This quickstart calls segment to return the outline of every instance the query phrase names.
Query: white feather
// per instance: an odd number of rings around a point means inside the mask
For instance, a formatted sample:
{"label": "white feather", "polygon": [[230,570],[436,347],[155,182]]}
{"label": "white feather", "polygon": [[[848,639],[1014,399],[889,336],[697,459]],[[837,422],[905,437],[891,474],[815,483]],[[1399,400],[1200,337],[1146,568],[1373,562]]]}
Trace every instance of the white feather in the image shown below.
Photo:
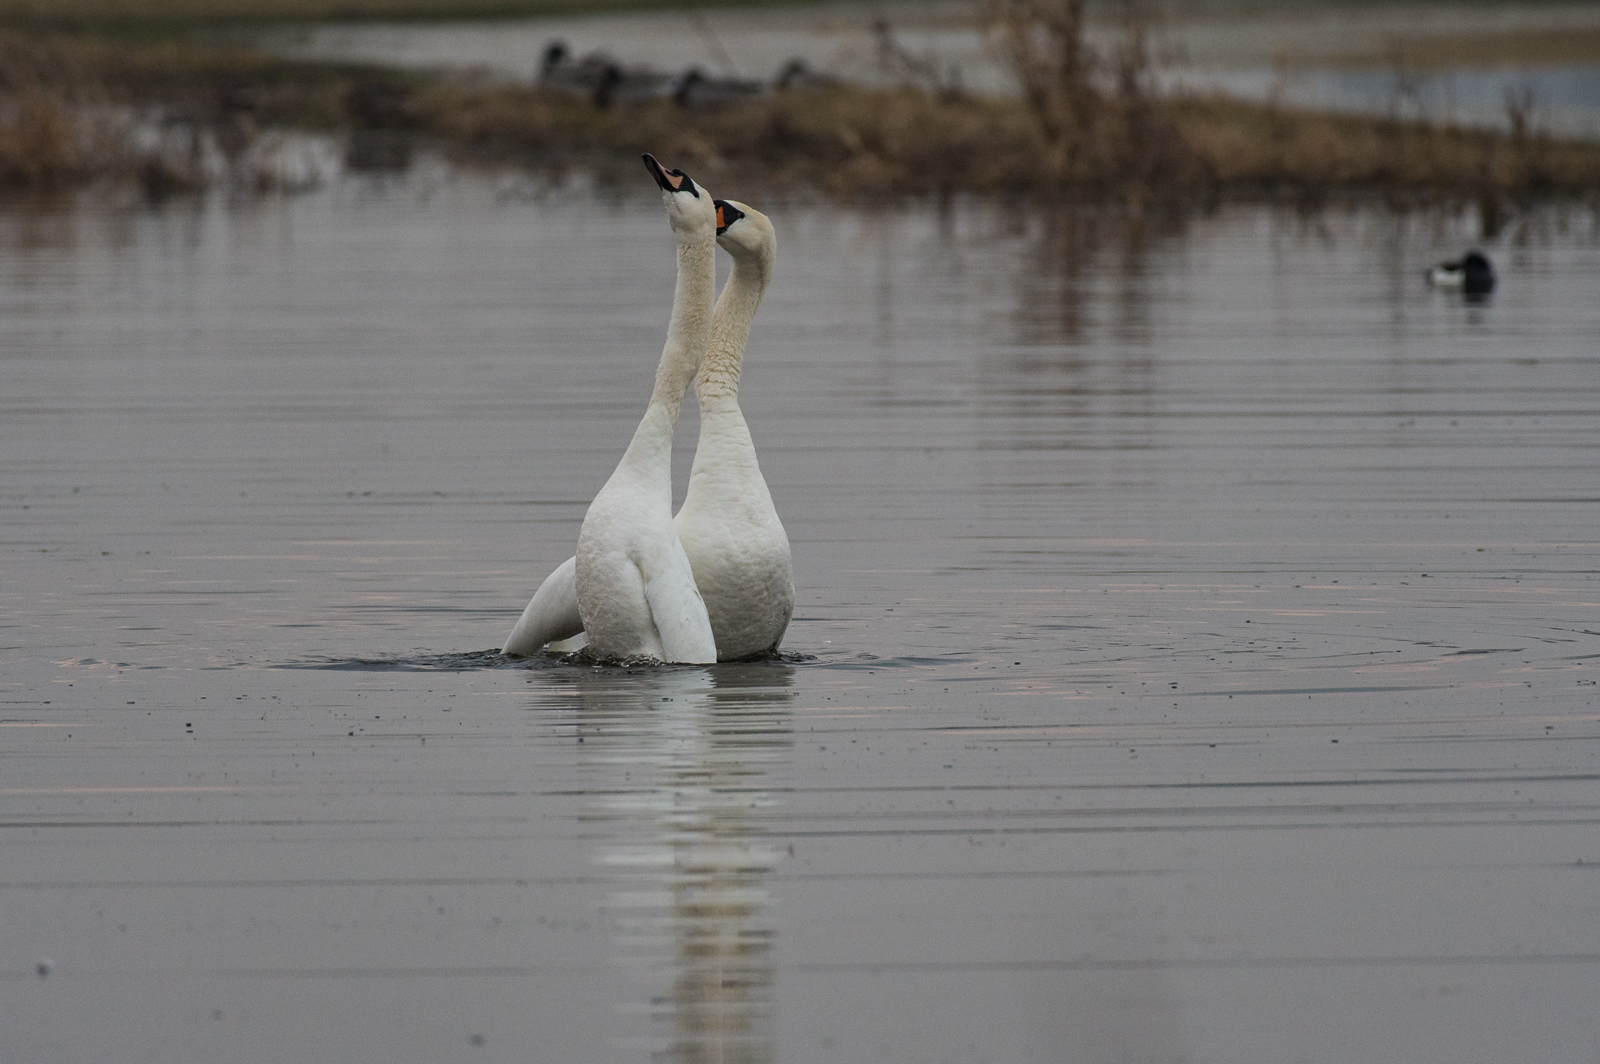
{"label": "white feather", "polygon": [[576,596],[576,557],[570,558],[549,575],[535,593],[503,645],[502,653],[513,656],[530,656],[548,643],[568,640],[582,633],[583,627]]}
{"label": "white feather", "polygon": [[[698,616],[707,614],[718,660],[737,660],[773,650],[780,644],[792,614],[794,598],[790,545],[760,470],[750,431],[738,403],[738,383],[749,331],[775,262],[776,238],[768,218],[748,206],[735,203],[745,214],[719,242],[735,259],[734,269],[713,312],[708,352],[694,380],[702,421],[687,497],[674,523],[692,578],[686,583],[673,558],[657,557],[651,565],[661,573],[660,583],[646,582],[644,591],[662,646],[641,640],[642,655],[689,661],[704,653]],[[571,558],[542,584],[513,634],[518,650],[508,641],[506,653],[531,653],[545,642],[530,645],[532,639],[565,640],[550,650],[572,651],[585,645],[574,580],[561,579],[576,568]],[[605,519],[623,526],[649,519],[643,512]],[[686,586],[694,588],[697,606],[682,595]],[[601,520],[591,507],[591,520]]]}
{"label": "white feather", "polygon": [[702,424],[687,493],[675,523],[708,611],[720,660],[737,660],[777,649],[792,615],[794,596],[790,545],[759,466],[751,434],[738,402],[739,379],[751,324],[770,279],[776,252],[775,232],[766,216],[743,204],[733,203],[745,216],[730,225],[718,242],[734,259],[734,268],[715,309],[708,351],[694,382]]}
{"label": "white feather", "polygon": [[704,356],[709,335],[715,283],[715,211],[708,191],[662,192],[678,247],[678,277],[672,317],[650,404],[622,460],[589,507],[580,535],[574,573],[578,606],[590,653],[609,660],[709,663],[716,661],[716,648],[706,610],[673,523],[671,511],[671,448],[673,431],[684,396]]}

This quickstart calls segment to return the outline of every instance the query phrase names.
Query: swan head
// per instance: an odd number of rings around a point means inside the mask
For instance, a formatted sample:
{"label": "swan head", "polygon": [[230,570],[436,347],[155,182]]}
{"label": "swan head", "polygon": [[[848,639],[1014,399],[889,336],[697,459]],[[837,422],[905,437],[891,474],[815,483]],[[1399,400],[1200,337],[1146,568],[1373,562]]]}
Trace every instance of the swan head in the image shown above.
{"label": "swan head", "polygon": [[769,271],[776,252],[776,237],[774,228],[766,215],[741,202],[717,200],[715,204],[718,216],[717,243],[737,261],[754,263]]}
{"label": "swan head", "polygon": [[647,153],[642,156],[646,167],[661,189],[664,203],[675,235],[681,243],[694,243],[713,237],[716,227],[716,211],[709,193],[697,186],[682,169],[666,169],[651,155]]}

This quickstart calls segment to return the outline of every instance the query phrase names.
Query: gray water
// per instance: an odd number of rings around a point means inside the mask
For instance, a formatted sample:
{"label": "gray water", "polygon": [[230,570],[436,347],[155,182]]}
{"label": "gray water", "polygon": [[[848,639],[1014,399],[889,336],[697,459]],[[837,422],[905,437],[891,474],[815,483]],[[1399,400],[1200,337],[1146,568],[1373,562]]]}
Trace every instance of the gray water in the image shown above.
{"label": "gray water", "polygon": [[[1600,932],[1600,462],[1600,225],[1589,211],[1538,211],[1485,242],[1472,216],[1234,206],[1179,223],[979,205],[871,210],[773,205],[781,261],[752,337],[742,399],[795,556],[799,603],[780,663],[628,670],[508,662],[492,653],[542,576],[571,553],[583,512],[642,414],[671,298],[673,251],[658,203],[430,172],[381,184],[350,178],[294,199],[0,213],[0,1058],[10,1062],[1263,1062],[1592,1062]],[[1425,288],[1423,267],[1476,242],[1497,260],[1501,288],[1483,305]],[[679,431],[680,492],[696,430],[692,404]]]}

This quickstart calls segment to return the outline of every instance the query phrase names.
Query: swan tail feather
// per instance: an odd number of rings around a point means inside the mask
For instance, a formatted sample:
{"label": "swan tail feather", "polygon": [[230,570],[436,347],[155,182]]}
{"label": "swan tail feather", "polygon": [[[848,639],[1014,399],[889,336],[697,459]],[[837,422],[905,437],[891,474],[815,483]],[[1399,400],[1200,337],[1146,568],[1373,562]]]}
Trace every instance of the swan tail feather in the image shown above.
{"label": "swan tail feather", "polygon": [[645,579],[644,592],[654,622],[659,633],[666,663],[711,664],[717,661],[715,642],[706,606],[696,585],[688,560],[681,547],[675,543],[678,549],[669,556],[661,570]]}
{"label": "swan tail feather", "polygon": [[581,632],[570,638],[551,641],[546,648],[549,653],[564,654],[580,651],[588,645],[588,637],[586,632]]}
{"label": "swan tail feather", "polygon": [[509,656],[525,657],[533,655],[548,643],[571,639],[584,631],[578,607],[576,585],[576,557],[570,558],[549,575],[535,593],[505,642],[501,652]]}

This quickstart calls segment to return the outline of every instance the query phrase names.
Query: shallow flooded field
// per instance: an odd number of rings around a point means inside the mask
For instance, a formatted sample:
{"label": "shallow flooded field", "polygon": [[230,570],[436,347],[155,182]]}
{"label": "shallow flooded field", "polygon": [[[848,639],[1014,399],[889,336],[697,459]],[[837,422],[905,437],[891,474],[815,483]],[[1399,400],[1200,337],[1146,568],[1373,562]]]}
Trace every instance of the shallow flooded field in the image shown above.
{"label": "shallow flooded field", "polygon": [[[21,1062],[307,1061],[1256,1062],[1592,1062],[1600,932],[1600,225],[1590,211],[1541,211],[1484,243],[1471,216],[1234,207],[1179,223],[1031,213],[1015,205],[880,210],[774,206],[780,263],[746,358],[743,404],[794,550],[799,603],[782,663],[628,670],[505,661],[493,652],[543,575],[571,553],[582,515],[643,413],[672,295],[672,246],[659,203],[428,172],[383,184],[350,178],[295,200],[0,214],[0,1055]],[[1424,286],[1423,268],[1477,242],[1497,261],[1500,290],[1478,305]],[[680,496],[695,438],[692,403],[678,432]]]}

